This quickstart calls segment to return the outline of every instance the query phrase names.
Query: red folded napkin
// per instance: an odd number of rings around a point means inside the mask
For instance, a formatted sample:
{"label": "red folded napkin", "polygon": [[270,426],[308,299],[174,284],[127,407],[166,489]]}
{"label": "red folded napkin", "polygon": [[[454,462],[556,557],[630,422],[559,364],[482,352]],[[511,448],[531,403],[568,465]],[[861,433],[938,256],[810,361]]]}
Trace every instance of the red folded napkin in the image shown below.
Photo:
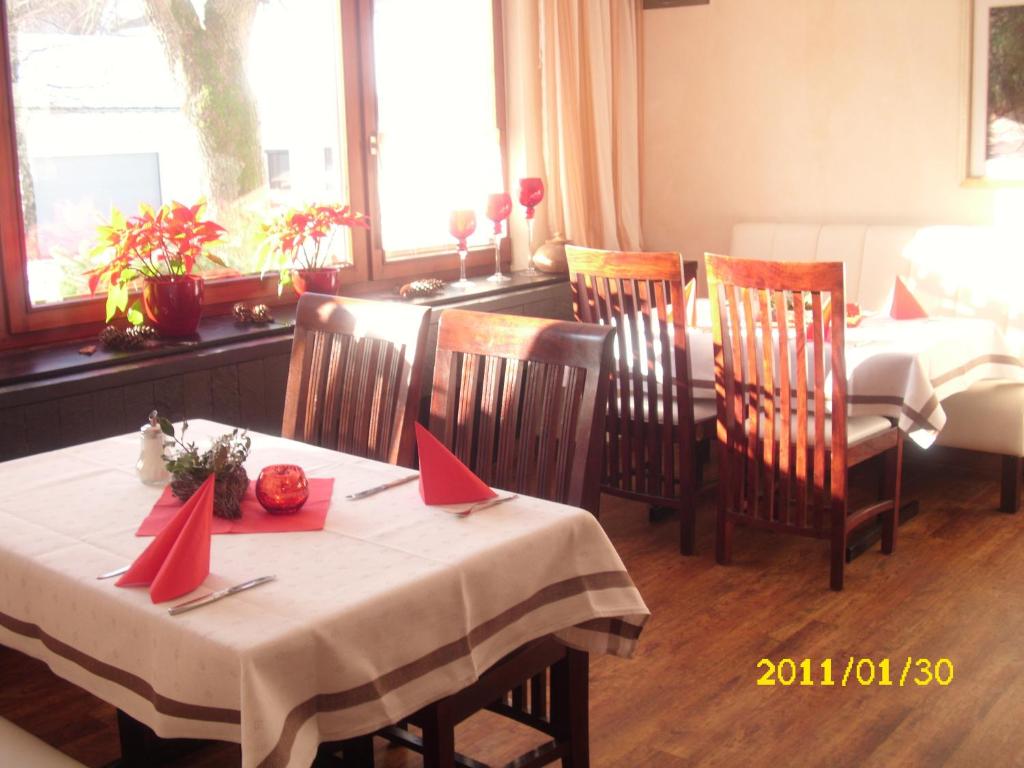
{"label": "red folded napkin", "polygon": [[416,422],[415,427],[420,470],[419,491],[424,503],[431,505],[453,504],[475,502],[498,496],[423,426]]}
{"label": "red folded napkin", "polygon": [[115,584],[119,586],[149,586],[152,602],[159,603],[179,597],[196,589],[209,574],[215,475],[211,474]]}
{"label": "red folded napkin", "polygon": [[[846,327],[850,328],[858,326],[862,320],[860,306],[856,303],[850,302],[846,304]],[[830,300],[823,309],[822,313],[823,335],[823,340],[827,343],[831,342],[832,309]],[[813,323],[808,323],[805,332],[806,336],[808,340],[813,340]]]}
{"label": "red folded napkin", "polygon": [[[249,486],[240,503],[241,517],[231,520],[213,516],[211,534],[270,533],[323,530],[333,491],[334,478],[309,478],[309,497],[306,502],[297,512],[284,515],[272,515],[264,509],[255,496],[255,483],[250,481]],[[181,503],[173,494],[169,485],[136,532],[136,536],[153,536],[159,534],[180,509]]]}
{"label": "red folded napkin", "polygon": [[892,303],[890,309],[890,316],[895,319],[900,320],[927,318],[927,313],[916,298],[898,276],[895,281]]}

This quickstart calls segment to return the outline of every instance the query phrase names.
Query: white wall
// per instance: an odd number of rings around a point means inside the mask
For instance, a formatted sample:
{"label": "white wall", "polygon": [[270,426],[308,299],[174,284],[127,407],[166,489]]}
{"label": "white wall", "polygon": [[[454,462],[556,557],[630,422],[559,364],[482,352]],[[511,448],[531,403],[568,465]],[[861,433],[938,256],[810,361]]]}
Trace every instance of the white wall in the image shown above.
{"label": "white wall", "polygon": [[1020,191],[998,191],[964,184],[966,162],[970,0],[711,0],[711,5],[644,11],[645,110],[643,203],[645,248],[681,250],[688,258],[699,258],[706,250],[726,252],[732,225],[738,221],[767,220],[837,223],[986,223],[1015,216],[1024,221]]}

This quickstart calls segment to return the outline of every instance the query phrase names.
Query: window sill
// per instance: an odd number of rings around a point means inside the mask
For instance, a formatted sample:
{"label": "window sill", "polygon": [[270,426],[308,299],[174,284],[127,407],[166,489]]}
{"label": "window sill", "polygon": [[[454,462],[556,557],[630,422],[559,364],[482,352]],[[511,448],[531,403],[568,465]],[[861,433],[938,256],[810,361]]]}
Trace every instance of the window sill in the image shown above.
{"label": "window sill", "polygon": [[[28,385],[70,376],[92,375],[121,366],[133,366],[144,361],[219,349],[289,335],[293,327],[295,306],[271,307],[275,322],[264,325],[239,325],[229,316],[204,317],[196,339],[165,342],[154,348],[130,352],[107,351],[97,342],[89,339],[49,346],[6,352],[0,356],[0,394]],[[441,294],[412,300],[408,303],[439,307],[447,307],[566,282],[565,274],[540,274],[532,278],[514,272],[512,281],[496,285],[486,281],[485,277],[473,278],[475,286],[467,290],[454,289],[447,285]],[[399,301],[393,292],[379,291],[360,294],[360,298]],[[97,349],[93,355],[80,354],[79,349],[96,343]]]}

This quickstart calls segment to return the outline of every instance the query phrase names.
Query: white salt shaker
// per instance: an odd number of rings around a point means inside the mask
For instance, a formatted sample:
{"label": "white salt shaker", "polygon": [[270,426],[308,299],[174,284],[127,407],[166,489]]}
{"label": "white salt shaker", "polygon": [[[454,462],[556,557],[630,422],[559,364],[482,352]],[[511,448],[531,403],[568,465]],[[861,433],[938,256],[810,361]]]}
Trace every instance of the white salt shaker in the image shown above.
{"label": "white salt shaker", "polygon": [[164,442],[164,435],[159,423],[158,414],[156,410],[150,413],[148,423],[141,428],[141,440],[140,453],[136,468],[140,479],[143,483],[152,485],[165,483],[170,479],[170,474],[167,470],[163,456]]}

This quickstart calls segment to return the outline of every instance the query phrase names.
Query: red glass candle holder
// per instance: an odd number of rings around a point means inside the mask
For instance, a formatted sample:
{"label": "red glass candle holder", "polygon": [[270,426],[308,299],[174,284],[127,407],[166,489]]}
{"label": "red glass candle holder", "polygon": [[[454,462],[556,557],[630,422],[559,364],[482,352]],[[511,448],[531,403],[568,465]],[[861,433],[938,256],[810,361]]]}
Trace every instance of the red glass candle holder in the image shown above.
{"label": "red glass candle holder", "polygon": [[279,464],[265,467],[260,472],[255,488],[255,492],[258,502],[271,514],[291,514],[297,512],[307,500],[309,495],[308,481],[302,468],[296,465]]}

